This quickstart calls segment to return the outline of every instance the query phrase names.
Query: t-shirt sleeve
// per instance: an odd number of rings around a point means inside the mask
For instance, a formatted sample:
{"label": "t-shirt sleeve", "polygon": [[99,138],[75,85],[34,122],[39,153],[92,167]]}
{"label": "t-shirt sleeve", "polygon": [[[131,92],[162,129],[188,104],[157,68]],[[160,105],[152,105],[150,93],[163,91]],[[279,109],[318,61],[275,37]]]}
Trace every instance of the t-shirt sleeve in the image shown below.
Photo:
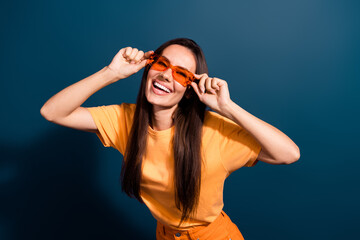
{"label": "t-shirt sleeve", "polygon": [[105,106],[91,107],[87,108],[90,112],[97,127],[98,131],[97,135],[104,147],[112,147],[116,149],[121,153],[124,154],[126,147],[128,137],[131,127],[130,117],[129,108],[128,104],[123,103],[120,105],[109,105]]}
{"label": "t-shirt sleeve", "polygon": [[249,167],[255,166],[258,161],[257,158],[259,154],[261,149],[261,145],[257,141],[248,131],[234,122],[228,119],[221,116],[219,125],[220,133],[220,152],[222,161],[224,166],[230,173],[244,166]]}

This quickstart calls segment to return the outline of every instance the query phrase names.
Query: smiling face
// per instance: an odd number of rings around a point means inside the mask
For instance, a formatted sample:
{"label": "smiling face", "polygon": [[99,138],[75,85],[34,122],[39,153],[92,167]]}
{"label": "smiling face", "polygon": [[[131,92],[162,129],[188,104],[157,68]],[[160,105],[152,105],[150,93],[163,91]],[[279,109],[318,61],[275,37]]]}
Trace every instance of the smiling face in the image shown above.
{"label": "smiling face", "polygon": [[[151,68],[150,69],[147,76],[146,90],[145,93],[148,102],[152,104],[155,111],[157,107],[161,109],[167,108],[171,108],[176,109],[177,105],[182,98],[186,90],[186,88],[176,81],[175,81],[173,77],[171,68],[164,71],[158,71]],[[178,66],[186,69],[195,74],[196,68],[196,62],[195,57],[192,51],[184,46],[178,45],[170,45],[164,49],[161,55],[167,58],[173,66]]]}

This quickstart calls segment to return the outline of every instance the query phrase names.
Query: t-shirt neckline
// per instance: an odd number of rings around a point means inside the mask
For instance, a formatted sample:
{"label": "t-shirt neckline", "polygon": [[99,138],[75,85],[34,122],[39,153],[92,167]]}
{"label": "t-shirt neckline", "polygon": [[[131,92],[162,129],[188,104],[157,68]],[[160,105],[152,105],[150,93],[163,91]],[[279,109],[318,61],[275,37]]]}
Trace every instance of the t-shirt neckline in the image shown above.
{"label": "t-shirt neckline", "polygon": [[158,130],[160,131],[154,130],[149,124],[148,129],[149,134],[153,135],[154,136],[162,136],[171,134],[172,131],[175,127],[175,125],[174,125],[171,127],[167,129],[163,130]]}

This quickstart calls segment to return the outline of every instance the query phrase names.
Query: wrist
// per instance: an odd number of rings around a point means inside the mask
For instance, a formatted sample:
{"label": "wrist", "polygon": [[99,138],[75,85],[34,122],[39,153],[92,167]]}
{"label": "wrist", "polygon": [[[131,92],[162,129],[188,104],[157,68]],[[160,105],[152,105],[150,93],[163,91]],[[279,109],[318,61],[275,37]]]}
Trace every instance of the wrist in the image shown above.
{"label": "wrist", "polygon": [[121,79],[123,79],[123,77],[119,76],[111,67],[107,66],[105,67],[105,71],[107,75],[107,80],[108,78],[110,82],[115,82]]}
{"label": "wrist", "polygon": [[233,118],[233,113],[237,105],[230,99],[224,106],[222,109],[222,115],[232,120]]}

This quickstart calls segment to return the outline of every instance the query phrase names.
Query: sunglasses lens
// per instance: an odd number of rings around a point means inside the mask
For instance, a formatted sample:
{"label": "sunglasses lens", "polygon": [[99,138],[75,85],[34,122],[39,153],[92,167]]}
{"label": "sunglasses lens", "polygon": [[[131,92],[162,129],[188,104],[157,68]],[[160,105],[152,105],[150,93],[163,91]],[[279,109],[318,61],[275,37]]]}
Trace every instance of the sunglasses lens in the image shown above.
{"label": "sunglasses lens", "polygon": [[181,85],[186,86],[189,81],[191,81],[188,79],[191,79],[189,75],[190,74],[185,71],[186,70],[177,69],[173,72],[174,78],[175,80],[181,84]]}
{"label": "sunglasses lens", "polygon": [[169,66],[169,62],[165,59],[161,57],[160,57],[154,62],[153,67],[154,69],[160,71],[165,71]]}
{"label": "sunglasses lens", "polygon": [[154,58],[154,60],[152,64],[152,68],[155,70],[160,71],[164,71],[168,69],[171,66],[172,69],[174,79],[182,85],[186,87],[192,80],[193,78],[193,74],[190,72],[184,69],[174,66],[172,66],[170,64],[169,60],[161,56]]}

